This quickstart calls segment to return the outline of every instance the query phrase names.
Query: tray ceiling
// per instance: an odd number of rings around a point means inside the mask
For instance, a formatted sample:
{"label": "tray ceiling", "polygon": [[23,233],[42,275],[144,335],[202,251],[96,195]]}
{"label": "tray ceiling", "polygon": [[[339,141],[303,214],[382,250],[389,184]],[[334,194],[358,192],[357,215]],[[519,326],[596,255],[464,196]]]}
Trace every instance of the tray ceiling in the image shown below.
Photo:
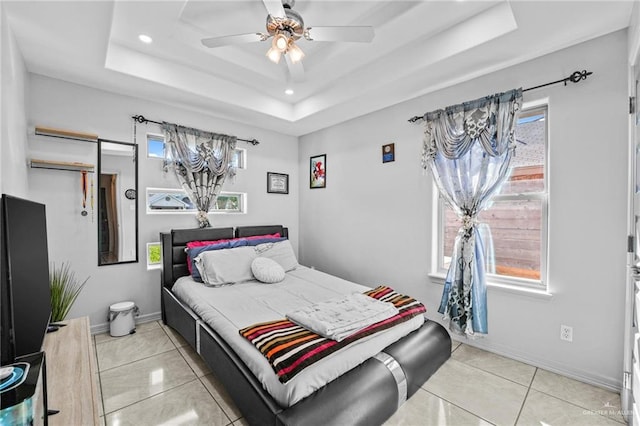
{"label": "tray ceiling", "polygon": [[[265,55],[271,41],[209,49],[200,44],[202,38],[264,31],[267,12],[261,0],[207,1],[5,1],[3,6],[29,71],[93,87],[154,100],[293,135],[302,135],[379,109],[627,27],[633,6],[632,1],[365,1],[298,0],[293,8],[304,17],[306,26],[372,25],[376,34],[372,43],[313,42],[302,39],[297,43],[305,52],[303,81],[293,82],[284,61],[274,65]],[[139,33],[153,37],[153,44],[144,44],[138,40]],[[293,95],[284,94],[287,87],[295,90]]]}

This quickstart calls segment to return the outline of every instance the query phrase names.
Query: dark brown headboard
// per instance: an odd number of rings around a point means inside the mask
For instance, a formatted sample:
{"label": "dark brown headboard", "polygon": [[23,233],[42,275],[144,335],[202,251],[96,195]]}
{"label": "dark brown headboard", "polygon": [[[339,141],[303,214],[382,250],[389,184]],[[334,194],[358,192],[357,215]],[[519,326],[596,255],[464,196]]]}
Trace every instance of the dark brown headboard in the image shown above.
{"label": "dark brown headboard", "polygon": [[189,274],[186,262],[186,252],[185,254],[186,243],[190,241],[207,240],[230,239],[236,237],[245,237],[257,235],[280,233],[284,237],[288,237],[288,228],[278,225],[271,225],[267,226],[256,226],[236,227],[235,232],[233,227],[219,228],[206,228],[184,229],[172,230],[166,233],[160,233],[160,237],[162,245],[163,267],[161,282],[163,287],[171,288],[178,278]]}

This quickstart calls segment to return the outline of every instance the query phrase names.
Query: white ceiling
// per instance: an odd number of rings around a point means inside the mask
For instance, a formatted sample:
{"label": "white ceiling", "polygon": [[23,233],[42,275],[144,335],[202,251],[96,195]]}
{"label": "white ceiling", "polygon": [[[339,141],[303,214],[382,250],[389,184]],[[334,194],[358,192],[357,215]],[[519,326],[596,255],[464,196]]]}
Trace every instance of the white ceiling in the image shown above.
{"label": "white ceiling", "polygon": [[[633,1],[546,1],[542,0],[440,1],[297,0],[294,9],[303,16],[306,26],[372,25],[376,31],[371,44],[314,42],[301,39],[297,44],[306,52],[304,81],[292,83],[284,60],[277,66],[265,57],[270,41],[209,49],[200,44],[202,38],[265,31],[266,10],[261,0],[205,1],[13,1],[3,0],[3,6],[29,71],[93,87],[167,103],[293,135],[302,135],[492,71],[510,66],[629,26]],[[142,32],[155,40],[148,46],[137,39]],[[289,96],[284,93],[286,88],[293,88],[296,94]]]}

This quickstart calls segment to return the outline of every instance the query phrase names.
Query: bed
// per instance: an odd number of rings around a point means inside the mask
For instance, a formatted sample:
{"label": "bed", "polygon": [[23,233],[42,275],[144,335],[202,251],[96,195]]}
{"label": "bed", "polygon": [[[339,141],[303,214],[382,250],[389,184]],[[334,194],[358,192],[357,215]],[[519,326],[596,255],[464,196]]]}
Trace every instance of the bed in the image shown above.
{"label": "bed", "polygon": [[[201,357],[224,386],[249,424],[264,425],[311,425],[315,424],[356,425],[368,425],[381,424],[390,417],[405,400],[413,395],[420,387],[450,356],[451,341],[447,331],[440,325],[427,319],[414,331],[385,347],[374,356],[365,360],[304,398],[290,405],[283,403],[281,397],[270,394],[248,365],[246,355],[237,353],[233,348],[237,346],[237,342],[229,342],[210,326],[191,308],[171,291],[175,283],[189,274],[185,249],[187,243],[191,241],[242,238],[277,233],[284,237],[288,236],[287,228],[279,225],[260,226],[172,230],[161,234],[163,256],[162,289],[162,318],[164,323],[178,332]],[[302,267],[297,274],[303,278],[312,272]]]}

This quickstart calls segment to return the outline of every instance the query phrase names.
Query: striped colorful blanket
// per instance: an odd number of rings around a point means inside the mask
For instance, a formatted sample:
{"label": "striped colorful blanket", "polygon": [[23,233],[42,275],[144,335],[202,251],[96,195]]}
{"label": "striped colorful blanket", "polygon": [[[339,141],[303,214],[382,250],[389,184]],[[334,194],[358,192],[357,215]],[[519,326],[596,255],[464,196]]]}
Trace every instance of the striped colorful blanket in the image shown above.
{"label": "striped colorful blanket", "polygon": [[267,359],[282,383],[286,383],[306,367],[322,359],[355,341],[375,333],[392,327],[426,311],[425,306],[411,297],[397,293],[389,287],[381,286],[363,293],[378,300],[393,303],[400,312],[396,315],[376,323],[350,336],[339,342],[318,335],[286,319],[260,323],[241,329],[239,333],[255,346]]}

